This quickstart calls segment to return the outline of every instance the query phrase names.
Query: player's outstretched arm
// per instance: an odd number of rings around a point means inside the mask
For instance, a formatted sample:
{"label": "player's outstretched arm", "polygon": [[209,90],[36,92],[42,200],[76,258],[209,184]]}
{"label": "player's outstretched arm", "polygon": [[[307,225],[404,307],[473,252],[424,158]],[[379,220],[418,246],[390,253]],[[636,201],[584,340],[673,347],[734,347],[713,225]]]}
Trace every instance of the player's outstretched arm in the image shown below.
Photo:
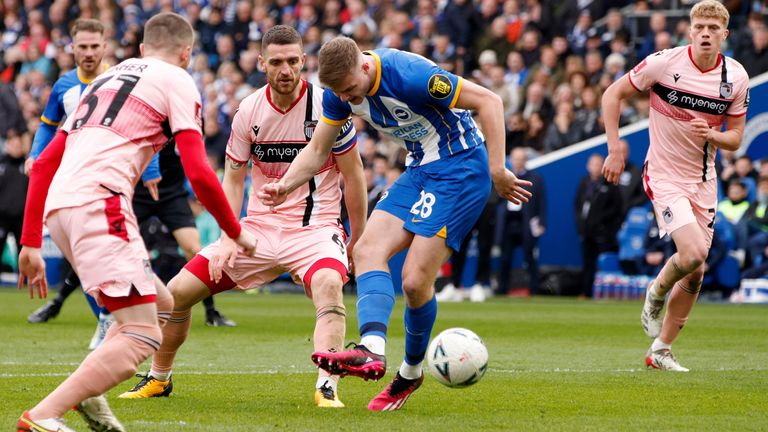
{"label": "player's outstretched arm", "polygon": [[41,254],[43,217],[45,204],[51,182],[60,164],[64,153],[67,135],[65,132],[59,132],[40,155],[32,167],[30,174],[30,180],[26,199],[21,242],[23,246],[19,258],[19,276],[18,287],[22,288],[27,278],[29,281],[30,297],[34,297],[34,289],[36,286],[39,298],[45,298],[47,294],[47,282],[45,276],[45,264]]}
{"label": "player's outstretched arm", "polygon": [[691,120],[689,124],[694,135],[703,139],[717,147],[726,150],[735,151],[740,147],[746,122],[746,115],[739,116],[726,116],[725,128],[722,132],[715,128],[710,128],[705,119],[696,118]]}
{"label": "player's outstretched arm", "polygon": [[364,171],[360,155],[356,148],[354,148],[341,155],[336,155],[336,161],[344,180],[345,190],[345,202],[350,222],[350,237],[347,247],[347,253],[352,266],[352,252],[356,243],[360,238],[365,227],[367,216],[367,190]]}
{"label": "player's outstretched arm", "polygon": [[632,85],[627,74],[613,83],[605,92],[602,97],[602,110],[608,145],[608,156],[605,160],[602,170],[603,175],[607,181],[614,184],[618,184],[619,178],[624,169],[624,156],[619,145],[619,122],[621,101],[637,93],[637,90]]}
{"label": "player's outstretched arm", "polygon": [[175,135],[180,158],[185,172],[194,192],[200,201],[212,214],[226,234],[235,240],[238,245],[244,248],[244,252],[248,255],[254,255],[256,244],[256,238],[246,230],[242,230],[226,198],[216,175],[208,163],[202,138],[200,132],[191,130],[182,130]]}
{"label": "player's outstretched arm", "polygon": [[311,179],[326,159],[343,125],[331,125],[321,120],[316,127],[311,140],[293,161],[284,176],[277,182],[264,185],[257,193],[257,197],[267,206],[276,206],[284,202],[288,194]]}
{"label": "player's outstretched arm", "polygon": [[531,182],[519,179],[505,167],[504,149],[505,145],[505,133],[503,104],[499,96],[489,90],[471,82],[463,79],[461,91],[456,104],[457,108],[473,110],[478,113],[483,133],[485,137],[489,155],[489,166],[494,185],[500,196],[517,204],[528,201],[532,193],[524,187],[530,188]]}

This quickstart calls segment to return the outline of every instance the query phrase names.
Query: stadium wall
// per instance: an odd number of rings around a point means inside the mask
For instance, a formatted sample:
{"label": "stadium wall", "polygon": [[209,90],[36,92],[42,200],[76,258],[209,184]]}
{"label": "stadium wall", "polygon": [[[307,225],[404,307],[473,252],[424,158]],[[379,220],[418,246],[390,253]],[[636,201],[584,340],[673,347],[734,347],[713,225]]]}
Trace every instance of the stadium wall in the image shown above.
{"label": "stadium wall", "polygon": [[[586,173],[587,160],[591,154],[596,153],[607,156],[607,143],[605,134],[548,154],[530,161],[528,167],[536,171],[544,177],[548,206],[548,225],[546,233],[540,240],[540,266],[581,267],[580,241],[576,231],[574,203],[579,181]],[[746,154],[756,160],[768,157],[768,72],[750,80],[750,92],[751,98],[743,142],[738,154]],[[630,160],[641,168],[648,148],[648,120],[621,128],[620,135],[628,141],[630,149]]]}

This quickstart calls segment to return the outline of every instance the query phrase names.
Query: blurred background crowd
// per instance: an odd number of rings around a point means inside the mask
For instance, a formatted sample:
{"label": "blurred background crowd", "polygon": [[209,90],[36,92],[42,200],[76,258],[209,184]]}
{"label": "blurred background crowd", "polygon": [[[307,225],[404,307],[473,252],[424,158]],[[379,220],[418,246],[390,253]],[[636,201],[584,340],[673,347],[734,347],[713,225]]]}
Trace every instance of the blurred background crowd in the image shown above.
{"label": "blurred background crowd", "polygon": [[[55,79],[74,67],[68,28],[76,18],[96,18],[105,25],[107,44],[105,62],[111,65],[137,55],[144,21],[160,11],[174,11],[188,18],[198,34],[190,71],[204,99],[204,135],[211,162],[221,168],[231,122],[239,101],[267,82],[258,62],[261,35],[274,24],[294,25],[303,37],[307,60],[303,73],[306,79],[317,84],[317,53],[322,43],[341,33],[355,39],[362,49],[398,48],[426,56],[445,69],[483,85],[498,94],[504,102],[507,132],[506,149],[512,167],[514,148],[524,163],[515,170],[523,175],[526,161],[604,133],[599,103],[604,90],[647,55],[655,51],[688,44],[688,10],[692,2],[680,0],[360,0],[0,0],[0,147],[5,158],[24,158]],[[724,52],[742,63],[751,77],[768,70],[768,0],[729,0],[724,2],[731,13],[730,34]],[[383,139],[363,121],[356,121],[358,143],[368,177],[371,206],[403,169],[404,150]],[[723,189],[738,208],[741,202],[758,205],[768,199],[768,162],[751,161],[748,170],[742,159],[721,158]],[[512,233],[504,228],[511,224],[535,239],[547,228],[539,213],[510,219],[509,212],[521,212],[491,199],[488,213],[502,219],[482,248],[500,250]],[[752,246],[749,239],[757,232],[768,232],[768,223],[763,216],[761,228],[738,229],[738,248],[744,251],[741,268],[762,262],[766,251]],[[649,117],[648,95],[640,95],[622,107],[622,126]],[[630,203],[625,193],[615,222],[620,226],[630,207],[644,202]],[[731,184],[745,184],[745,199],[732,198]],[[741,219],[735,210],[729,218],[736,227]],[[535,242],[526,253],[530,261],[535,258]],[[521,237],[513,243],[522,246]]]}

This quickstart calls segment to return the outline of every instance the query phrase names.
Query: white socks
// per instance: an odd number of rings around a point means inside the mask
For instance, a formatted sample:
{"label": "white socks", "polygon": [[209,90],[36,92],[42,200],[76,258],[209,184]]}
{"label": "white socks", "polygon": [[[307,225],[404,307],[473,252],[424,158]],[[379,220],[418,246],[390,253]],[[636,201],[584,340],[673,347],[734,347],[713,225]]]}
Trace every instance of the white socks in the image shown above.
{"label": "white socks", "polygon": [[402,377],[411,380],[418,379],[422,374],[422,361],[415,365],[409,365],[404,361],[401,365],[399,372]]}
{"label": "white socks", "polygon": [[651,348],[652,351],[657,351],[663,349],[667,349],[667,350],[671,349],[671,344],[668,344],[663,342],[657,337],[653,342]]}
{"label": "white socks", "polygon": [[152,369],[150,369],[149,375],[155,379],[159,381],[168,381],[171,375],[171,372],[158,372]]}
{"label": "white socks", "polygon": [[386,341],[383,337],[374,335],[366,335],[368,336],[363,336],[360,342],[360,345],[364,345],[368,350],[375,354],[381,355],[385,355],[385,351]]}

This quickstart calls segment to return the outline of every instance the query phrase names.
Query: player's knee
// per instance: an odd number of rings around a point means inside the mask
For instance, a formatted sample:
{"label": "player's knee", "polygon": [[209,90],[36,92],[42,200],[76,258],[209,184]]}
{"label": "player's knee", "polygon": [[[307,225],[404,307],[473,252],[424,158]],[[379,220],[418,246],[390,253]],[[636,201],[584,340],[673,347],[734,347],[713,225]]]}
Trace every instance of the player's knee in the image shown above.
{"label": "player's knee", "polygon": [[156,324],[128,322],[123,324],[114,324],[119,326],[116,330],[121,337],[115,341],[120,345],[120,355],[115,358],[110,367],[116,375],[123,379],[128,379],[135,373],[139,365],[156,352],[159,348],[162,342],[163,337],[161,328]]}
{"label": "player's knee", "polygon": [[340,301],[342,296],[343,279],[341,275],[335,270],[326,269],[322,271],[319,271],[312,276],[311,285],[312,297],[321,301],[333,300],[334,301]]}
{"label": "player's knee", "polygon": [[195,286],[195,283],[188,277],[180,273],[168,283],[168,288],[172,296],[173,306],[173,311],[180,311],[188,309],[210,294],[208,288],[201,282],[198,284],[202,286]]}
{"label": "player's knee", "polygon": [[681,269],[689,273],[693,272],[702,267],[706,259],[708,252],[706,247],[694,247],[679,253],[677,263]]}
{"label": "player's knee", "polygon": [[161,327],[164,326],[167,321],[170,317],[174,309],[174,300],[173,296],[168,293],[165,295],[158,295],[157,300],[157,311],[158,321]]}
{"label": "player's knee", "polygon": [[432,286],[426,282],[426,275],[421,272],[416,272],[416,274],[405,275],[403,276],[402,287],[403,293],[406,297],[411,298],[421,297],[426,295],[427,290]]}

